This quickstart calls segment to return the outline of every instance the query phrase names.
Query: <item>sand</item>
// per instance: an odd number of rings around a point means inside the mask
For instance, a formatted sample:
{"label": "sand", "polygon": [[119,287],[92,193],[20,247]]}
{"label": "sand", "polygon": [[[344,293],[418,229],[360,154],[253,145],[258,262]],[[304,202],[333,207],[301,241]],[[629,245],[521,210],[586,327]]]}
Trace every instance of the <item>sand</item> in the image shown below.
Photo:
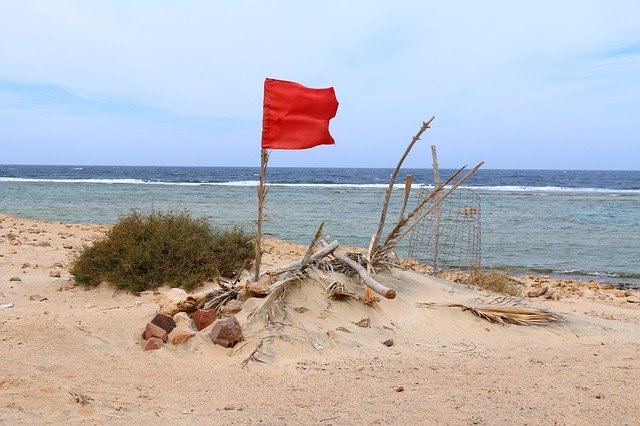
{"label": "sand", "polygon": [[[0,304],[13,303],[13,307],[0,309],[0,424],[30,423],[247,424],[640,424],[640,406],[637,402],[640,343],[640,306],[637,292],[625,293],[597,283],[555,281],[547,277],[525,277],[526,291],[546,286],[558,296],[526,298],[527,305],[550,310],[566,318],[562,323],[543,327],[504,326],[487,322],[457,308],[443,307],[448,303],[469,303],[492,300],[496,295],[408,270],[379,274],[376,279],[396,289],[399,297],[369,307],[358,301],[337,302],[324,299],[324,280],[343,280],[348,288],[361,293],[355,282],[337,275],[313,276],[287,290],[287,317],[280,326],[266,331],[261,320],[246,327],[248,316],[261,300],[251,298],[237,316],[251,340],[229,350],[212,344],[206,328],[185,344],[143,352],[140,334],[157,309],[158,291],[132,295],[104,285],[90,290],[74,286],[68,268],[81,247],[108,231],[101,225],[73,225],[0,216]],[[293,244],[270,240],[264,259],[269,266],[297,259],[305,249]],[[257,345],[256,336],[278,335],[265,343],[257,357],[265,362],[242,363]],[[367,317],[370,327],[362,328],[356,324]],[[76,402],[76,396],[86,396],[87,403]],[[393,338],[391,348],[381,343]]]}

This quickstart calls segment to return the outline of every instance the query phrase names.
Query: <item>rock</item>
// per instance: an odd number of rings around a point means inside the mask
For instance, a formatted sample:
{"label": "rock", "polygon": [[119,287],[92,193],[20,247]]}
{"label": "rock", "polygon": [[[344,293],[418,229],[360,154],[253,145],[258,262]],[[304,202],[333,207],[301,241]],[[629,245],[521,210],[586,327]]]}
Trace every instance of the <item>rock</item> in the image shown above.
{"label": "rock", "polygon": [[405,390],[403,386],[400,386],[395,389],[397,393],[398,392],[403,392]]}
{"label": "rock", "polygon": [[263,297],[269,294],[269,286],[272,280],[271,276],[267,274],[263,276],[256,282],[251,281],[247,280],[245,288],[247,298],[254,297]]}
{"label": "rock", "polygon": [[193,324],[192,320],[186,312],[177,312],[173,317],[174,321],[175,321],[177,326],[183,325],[189,328],[192,328]]}
{"label": "rock", "polygon": [[630,303],[640,303],[640,297],[636,296],[628,296],[626,299],[627,302]]}
{"label": "rock", "polygon": [[48,300],[48,298],[40,295],[38,294],[34,294],[29,297],[29,300],[33,301],[37,301],[39,302]]}
{"label": "rock", "polygon": [[31,264],[29,263],[23,263],[22,265],[22,269],[30,268],[31,266]]}
{"label": "rock", "polygon": [[632,290],[625,290],[624,292],[624,296],[627,297],[631,296],[635,296],[635,292]]}
{"label": "rock", "polygon": [[548,285],[543,287],[535,290],[530,290],[527,294],[528,297],[538,297],[543,295],[546,294],[549,289]]}
{"label": "rock", "polygon": [[241,327],[235,316],[231,316],[225,320],[221,320],[216,322],[213,327],[210,335],[214,344],[217,344],[227,348],[234,346],[243,339],[243,336]]}
{"label": "rock", "polygon": [[239,300],[235,299],[231,300],[229,300],[226,305],[224,305],[221,311],[222,315],[229,316],[239,312],[242,310],[243,302]]}
{"label": "rock", "polygon": [[198,309],[191,317],[196,328],[199,331],[214,323],[216,317],[214,309],[210,309],[206,310],[202,309]]}
{"label": "rock", "polygon": [[394,345],[394,341],[393,339],[389,339],[385,341],[384,340],[383,345],[384,345],[388,347],[390,347]]}
{"label": "rock", "polygon": [[61,271],[57,270],[51,270],[49,274],[50,277],[60,278],[61,276]]}
{"label": "rock", "polygon": [[301,306],[299,307],[294,307],[293,310],[299,313],[304,313],[308,311],[308,308]]}
{"label": "rock", "polygon": [[164,329],[157,325],[150,322],[151,323],[147,323],[144,334],[143,333],[143,338],[147,340],[153,337],[160,338],[163,342],[167,342],[168,338],[168,333]]}
{"label": "rock", "polygon": [[163,340],[157,337],[151,337],[144,343],[143,348],[144,351],[160,349],[164,344]]}
{"label": "rock", "polygon": [[176,323],[171,316],[165,315],[159,312],[151,321],[151,323],[156,325],[165,330],[168,334],[176,327]]}
{"label": "rock", "polygon": [[197,300],[191,296],[185,291],[179,288],[172,288],[158,299],[158,303],[160,307],[159,312],[167,315],[172,316],[179,312],[186,312],[193,311],[197,302]]}
{"label": "rock", "polygon": [[172,338],[172,344],[175,345],[179,345],[184,343],[188,341],[191,337],[195,336],[196,333],[190,330],[176,330],[173,335]]}
{"label": "rock", "polygon": [[22,281],[20,277],[12,277],[8,280],[11,282],[20,282]]}
{"label": "rock", "polygon": [[6,303],[0,303],[0,309],[14,308],[14,304],[10,302]]}
{"label": "rock", "polygon": [[73,249],[73,245],[69,244],[65,244],[64,243],[63,248],[68,249]]}

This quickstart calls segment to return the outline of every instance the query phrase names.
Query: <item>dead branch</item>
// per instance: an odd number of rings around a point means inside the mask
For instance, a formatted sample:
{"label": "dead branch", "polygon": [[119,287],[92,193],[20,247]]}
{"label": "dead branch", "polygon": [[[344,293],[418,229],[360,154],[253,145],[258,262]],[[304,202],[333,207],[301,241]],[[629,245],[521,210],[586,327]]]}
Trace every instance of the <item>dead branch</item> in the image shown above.
{"label": "dead branch", "polygon": [[433,116],[427,121],[422,123],[422,125],[418,132],[412,139],[412,140],[407,147],[404,154],[400,159],[394,171],[391,176],[389,185],[386,190],[381,216],[378,228],[372,240],[372,244],[373,250],[376,250],[377,245],[383,230],[386,218],[386,214],[397,175],[404,161],[417,141],[418,141],[423,133],[428,129],[430,124],[436,118]]}
{"label": "dead branch", "polygon": [[[358,273],[358,274],[367,287],[368,287],[376,293],[388,299],[394,299],[396,296],[396,291],[381,284],[376,281],[367,273],[366,269],[359,264],[348,257],[334,250],[333,256],[342,263]],[[327,245],[326,241],[322,240],[323,245]]]}
{"label": "dead branch", "polygon": [[255,242],[255,273],[254,280],[258,281],[260,275],[260,271],[262,252],[262,246],[261,248],[262,237],[263,208],[268,190],[264,184],[267,167],[270,151],[262,148],[261,153],[261,164],[258,190],[258,214],[257,223],[257,234]]}
{"label": "dead branch", "polygon": [[[311,264],[316,262],[332,253],[339,245],[338,241],[334,241],[326,247],[319,251],[310,255],[306,263]],[[303,264],[304,258],[303,259],[290,263],[290,264],[272,269],[265,272],[265,275],[268,274],[272,276],[276,276],[286,272],[292,271],[301,268]]]}

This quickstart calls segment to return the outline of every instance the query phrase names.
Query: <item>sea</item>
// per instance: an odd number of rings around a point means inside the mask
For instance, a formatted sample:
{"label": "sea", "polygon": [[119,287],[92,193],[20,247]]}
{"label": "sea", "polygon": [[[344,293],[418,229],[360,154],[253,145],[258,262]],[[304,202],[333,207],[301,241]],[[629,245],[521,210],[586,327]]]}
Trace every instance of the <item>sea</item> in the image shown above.
{"label": "sea", "polygon": [[[546,170],[503,170],[481,169],[460,187],[476,192],[481,200],[481,258],[483,266],[506,270],[516,274],[532,273],[567,278],[611,282],[620,287],[640,288],[640,171]],[[254,230],[257,211],[258,167],[163,167],[0,165],[0,213],[28,218],[75,223],[113,223],[134,209],[146,211],[188,211],[197,216],[206,216],[215,226],[226,227],[238,225]],[[268,168],[266,179],[268,190],[265,206],[264,233],[306,245],[321,222],[325,223],[324,230],[344,246],[366,247],[378,226],[382,205],[392,170],[377,168],[278,168]],[[426,169],[401,169],[389,210],[386,232],[396,222],[403,199],[405,174],[414,176],[408,211],[418,202],[418,195],[422,189],[433,185],[433,171]],[[440,169],[441,180],[445,181],[454,170]],[[403,241],[399,251],[406,252],[408,241]]]}

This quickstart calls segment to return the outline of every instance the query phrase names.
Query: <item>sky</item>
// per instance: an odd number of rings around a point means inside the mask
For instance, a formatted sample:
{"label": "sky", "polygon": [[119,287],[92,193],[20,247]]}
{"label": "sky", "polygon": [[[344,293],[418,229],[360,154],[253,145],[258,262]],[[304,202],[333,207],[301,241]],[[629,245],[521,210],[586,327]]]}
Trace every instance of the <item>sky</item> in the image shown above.
{"label": "sky", "polygon": [[636,0],[426,1],[185,1],[22,1],[0,0],[0,164],[147,165],[198,166],[259,166],[263,87],[265,77],[295,81],[309,87],[334,87],[340,106],[329,128],[337,144],[299,151],[273,151],[269,166],[393,167],[423,120],[436,117],[405,163],[407,167],[431,167],[431,144],[437,146],[440,167],[457,167],[485,160],[485,168],[520,169],[640,169],[640,2]]}

